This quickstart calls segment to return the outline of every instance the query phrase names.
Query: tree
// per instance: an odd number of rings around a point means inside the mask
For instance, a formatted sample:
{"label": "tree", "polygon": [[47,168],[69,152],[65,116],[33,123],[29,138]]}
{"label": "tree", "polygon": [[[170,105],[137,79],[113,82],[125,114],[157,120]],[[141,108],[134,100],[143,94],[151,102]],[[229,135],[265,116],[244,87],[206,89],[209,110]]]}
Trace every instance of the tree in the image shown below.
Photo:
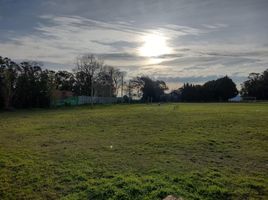
{"label": "tree", "polygon": [[255,97],[260,100],[267,100],[268,98],[268,69],[261,74],[257,73],[253,73],[249,74],[248,79],[242,85],[242,87],[241,92],[242,96],[246,96]]}
{"label": "tree", "polygon": [[102,61],[93,55],[83,55],[77,59],[77,63],[76,68],[73,73],[66,71],[60,71],[56,72],[52,70],[43,70],[41,64],[36,62],[23,62],[18,64],[7,58],[2,58],[0,55],[0,108],[4,107],[8,109],[12,107],[20,108],[39,107],[46,107],[50,105],[53,89],[73,91],[77,95],[86,95],[91,96],[91,104],[93,104],[93,96],[96,95],[108,97],[117,96],[121,83],[121,79],[123,80],[124,73],[117,69],[111,66],[104,66]]}
{"label": "tree", "polygon": [[198,102],[203,101],[207,102],[212,101],[227,101],[228,99],[233,97],[237,95],[238,93],[235,83],[228,77],[226,76],[215,80],[209,81],[201,85],[184,84],[182,88],[180,89],[181,91],[181,97],[183,101]]}
{"label": "tree", "polygon": [[227,101],[228,99],[233,97],[237,95],[238,93],[238,91],[234,82],[227,76],[215,80],[206,82],[203,86],[203,100],[208,101]]}
{"label": "tree", "polygon": [[75,79],[75,78],[74,74],[67,71],[58,71],[57,73],[56,71],[55,77],[55,81],[56,89],[61,90],[63,90],[74,91]]}
{"label": "tree", "polygon": [[[128,80],[128,82],[123,82],[122,80],[122,88],[125,84],[125,90],[127,95],[124,95],[129,97],[127,98],[123,96],[123,100],[125,103],[125,100],[128,100],[128,103],[130,103],[134,95],[135,96],[140,97],[140,92],[139,94],[140,89],[137,89],[137,85],[135,85],[135,80],[131,79],[133,80]],[[134,91],[136,88],[136,93],[134,93]],[[121,92],[122,94],[122,91]]]}
{"label": "tree", "polygon": [[39,91],[38,84],[39,78],[41,71],[41,67],[37,66],[31,66],[33,65],[29,62],[22,62],[19,66],[18,70],[19,72],[17,79],[17,85],[14,97],[14,105],[17,107],[21,108],[36,107],[38,103],[37,101],[38,91]]}
{"label": "tree", "polygon": [[142,95],[142,96],[141,100],[144,102],[150,102],[148,101],[155,102],[159,102],[162,95],[164,95],[164,91],[168,89],[164,81],[158,80],[155,81],[150,78],[146,76],[141,76],[143,77],[135,77],[135,78],[131,80],[134,89],[135,88],[137,92],[138,97],[141,91]]}
{"label": "tree", "polygon": [[40,64],[35,62],[23,62],[19,64],[17,82],[15,91],[14,96],[14,106],[19,108],[40,107],[48,107],[50,104],[50,98],[53,87],[53,77],[55,74],[55,72],[50,70],[42,70]]}
{"label": "tree", "polygon": [[1,87],[0,85],[1,95],[3,100],[3,104],[5,109],[10,109],[10,108],[12,104],[12,100],[14,95],[16,84],[16,80],[18,73],[18,65],[10,59],[8,58],[2,58],[1,56],[0,61],[0,71]]}
{"label": "tree", "polygon": [[117,82],[114,82],[114,76],[116,76],[116,72],[118,71],[118,72],[120,71],[111,66],[107,66],[107,65],[103,67],[101,71],[100,70],[96,83],[97,81],[97,86],[96,88],[98,95],[103,96],[110,96],[108,97],[116,96],[116,86]]}
{"label": "tree", "polygon": [[[81,86],[84,86],[84,92],[85,92],[91,96],[91,106],[93,106],[94,87],[94,83],[96,80],[103,66],[103,62],[96,57],[95,55],[90,54],[86,54],[82,56],[77,58],[76,73],[77,74],[78,82]],[[87,92],[88,89],[91,92]]]}
{"label": "tree", "polygon": [[3,69],[4,61],[2,57],[0,55],[0,108],[3,108],[4,106],[4,87],[3,89],[4,84]]}
{"label": "tree", "polygon": [[121,75],[120,79],[121,83],[120,89],[121,87],[121,97],[125,96],[124,95],[123,96],[125,83],[124,80],[124,78],[126,74],[126,72],[121,72],[120,76]]}
{"label": "tree", "polygon": [[100,73],[99,80],[99,81],[105,85],[111,86],[110,87],[110,95],[108,96],[118,96],[119,90],[121,86],[122,88],[122,81],[124,77],[125,73],[126,72],[119,71],[121,70],[115,68],[111,66],[105,65]]}
{"label": "tree", "polygon": [[53,89],[54,91],[54,86],[55,72],[51,70],[43,70],[40,75],[40,78],[38,82],[38,86],[39,90],[38,95],[38,107],[48,107],[50,104],[52,93]]}
{"label": "tree", "polygon": [[238,91],[234,82],[227,76],[225,76],[225,77],[217,79],[216,82],[216,91],[218,91],[218,100],[221,101],[227,101],[228,99],[233,97],[237,95],[238,93]]}

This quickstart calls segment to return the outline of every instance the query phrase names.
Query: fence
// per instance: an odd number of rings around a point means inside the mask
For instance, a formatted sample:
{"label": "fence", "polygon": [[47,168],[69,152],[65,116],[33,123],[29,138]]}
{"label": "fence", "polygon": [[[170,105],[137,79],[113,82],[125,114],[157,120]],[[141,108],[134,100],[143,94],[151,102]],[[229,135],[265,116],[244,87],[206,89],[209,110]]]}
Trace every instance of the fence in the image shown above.
{"label": "fence", "polygon": [[51,106],[62,106],[73,105],[71,106],[75,105],[78,105],[78,98],[76,97],[69,97],[64,99],[52,100],[51,102]]}
{"label": "fence", "polygon": [[[89,96],[76,96],[72,97],[69,97],[64,99],[54,100],[51,103],[52,106],[72,106],[77,105],[90,104],[91,102],[91,97]],[[93,97],[92,100],[94,104],[108,104],[117,103],[117,98],[115,97]]]}
{"label": "fence", "polygon": [[[93,97],[92,100],[94,104],[110,104],[115,103],[117,102],[117,98],[115,97]],[[89,96],[78,96],[78,105],[86,104],[90,104],[91,102],[91,97]]]}

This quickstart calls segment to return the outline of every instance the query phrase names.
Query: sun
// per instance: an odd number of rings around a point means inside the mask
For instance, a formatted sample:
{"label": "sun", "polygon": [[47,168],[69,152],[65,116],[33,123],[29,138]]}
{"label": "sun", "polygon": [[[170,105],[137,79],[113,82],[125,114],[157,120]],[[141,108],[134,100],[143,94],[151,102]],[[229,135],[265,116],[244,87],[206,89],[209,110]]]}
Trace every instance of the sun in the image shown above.
{"label": "sun", "polygon": [[143,45],[138,49],[139,55],[147,57],[156,57],[162,55],[167,54],[171,52],[171,48],[167,45],[167,38],[164,36],[160,34],[148,34],[142,37]]}

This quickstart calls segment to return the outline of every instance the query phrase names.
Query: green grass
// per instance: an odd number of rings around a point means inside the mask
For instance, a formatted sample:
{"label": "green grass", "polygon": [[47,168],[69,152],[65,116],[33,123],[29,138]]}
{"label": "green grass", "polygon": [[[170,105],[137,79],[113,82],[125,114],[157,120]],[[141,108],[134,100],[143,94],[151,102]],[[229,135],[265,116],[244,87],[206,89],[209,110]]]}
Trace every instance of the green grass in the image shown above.
{"label": "green grass", "polygon": [[268,199],[268,104],[203,104],[133,105],[97,106],[92,110],[87,106],[46,110],[37,110],[0,113],[0,199],[137,199],[161,199],[169,194],[182,197],[187,200],[194,199]]}

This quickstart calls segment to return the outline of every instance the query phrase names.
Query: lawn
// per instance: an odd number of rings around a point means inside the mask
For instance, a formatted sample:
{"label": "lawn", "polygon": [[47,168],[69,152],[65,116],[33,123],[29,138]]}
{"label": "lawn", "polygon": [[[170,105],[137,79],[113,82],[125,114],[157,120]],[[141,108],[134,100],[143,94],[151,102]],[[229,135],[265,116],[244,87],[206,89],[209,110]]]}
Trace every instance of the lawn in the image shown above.
{"label": "lawn", "polygon": [[268,104],[263,103],[233,104],[182,104],[164,104],[160,106],[154,104],[97,106],[92,109],[87,106],[41,110],[21,110],[13,112],[0,112],[0,199],[90,199],[94,200],[103,199],[161,199],[170,194],[185,199],[268,199]]}

